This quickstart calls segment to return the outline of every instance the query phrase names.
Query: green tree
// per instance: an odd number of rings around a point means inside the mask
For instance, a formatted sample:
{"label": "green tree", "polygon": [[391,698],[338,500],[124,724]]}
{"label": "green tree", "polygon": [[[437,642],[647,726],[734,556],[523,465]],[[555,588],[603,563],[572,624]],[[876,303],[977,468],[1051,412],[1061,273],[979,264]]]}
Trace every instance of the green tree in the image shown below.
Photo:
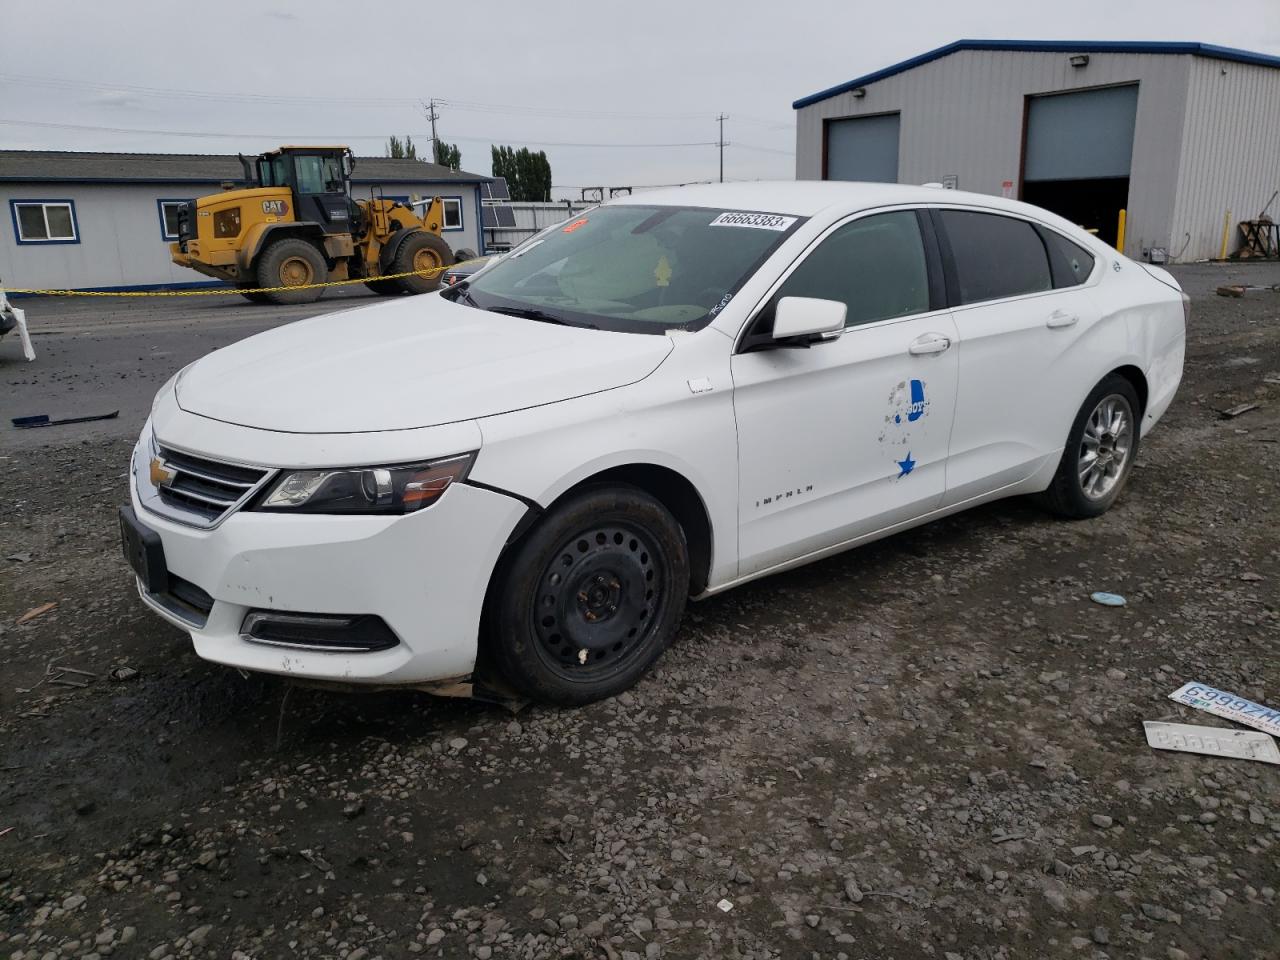
{"label": "green tree", "polygon": [[413,143],[411,137],[406,135],[403,141],[394,135],[389,138],[385,155],[390,158],[403,159],[417,159],[416,147]]}
{"label": "green tree", "polygon": [[493,145],[491,149],[493,176],[506,178],[512,200],[519,202],[538,202],[549,201],[552,183],[551,165],[544,151],[532,152],[527,148],[516,149],[512,147]]}
{"label": "green tree", "polygon": [[459,147],[455,144],[450,144],[440,140],[436,140],[433,145],[434,149],[434,162],[454,170],[461,170],[461,157]]}

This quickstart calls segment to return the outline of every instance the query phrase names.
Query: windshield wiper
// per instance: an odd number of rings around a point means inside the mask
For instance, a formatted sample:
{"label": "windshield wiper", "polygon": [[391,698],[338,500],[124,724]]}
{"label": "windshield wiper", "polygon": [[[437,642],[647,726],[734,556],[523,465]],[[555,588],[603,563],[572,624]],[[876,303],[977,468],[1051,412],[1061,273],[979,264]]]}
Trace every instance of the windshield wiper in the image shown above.
{"label": "windshield wiper", "polygon": [[465,282],[457,285],[455,288],[457,292],[453,298],[455,302],[464,301],[471,306],[479,308],[479,304],[469,293],[467,288],[469,284]]}
{"label": "windshield wiper", "polygon": [[487,308],[490,312],[552,324],[598,330],[597,326],[585,323],[574,323],[540,309],[514,307],[496,306]]}

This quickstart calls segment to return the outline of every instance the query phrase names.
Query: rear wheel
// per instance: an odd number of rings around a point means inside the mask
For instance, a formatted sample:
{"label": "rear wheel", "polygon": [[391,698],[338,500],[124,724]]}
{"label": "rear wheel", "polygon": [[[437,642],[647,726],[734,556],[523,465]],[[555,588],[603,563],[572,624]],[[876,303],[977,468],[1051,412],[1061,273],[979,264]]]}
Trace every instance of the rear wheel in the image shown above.
{"label": "rear wheel", "polygon": [[680,526],[659,502],[639,489],[623,486],[589,488],[552,509],[506,559],[496,579],[487,618],[487,649],[508,682],[532,699],[564,705],[579,705],[617,694],[634,684],[655,662],[672,639],[688,597],[689,567],[685,542]]}
{"label": "rear wheel", "polygon": [[[312,243],[296,238],[285,238],[270,244],[258,258],[257,275],[258,287],[305,287],[312,284],[326,282],[328,275],[326,263],[320,252]],[[298,304],[314,302],[322,295],[322,288],[293,290],[282,290],[261,295],[269,302],[280,304]]]}
{"label": "rear wheel", "polygon": [[1096,517],[1107,511],[1119,496],[1129,476],[1138,448],[1140,436],[1140,403],[1134,386],[1121,375],[1111,374],[1099,383],[1086,399],[1072,425],[1057,473],[1042,498],[1049,509],[1066,517],[1078,519]]}
{"label": "rear wheel", "polygon": [[395,281],[404,292],[414,294],[430,292],[439,286],[443,270],[454,263],[454,256],[447,243],[437,235],[421,230],[415,230],[402,240],[391,262],[389,272],[394,274],[415,272],[434,271],[423,275],[401,277]]}

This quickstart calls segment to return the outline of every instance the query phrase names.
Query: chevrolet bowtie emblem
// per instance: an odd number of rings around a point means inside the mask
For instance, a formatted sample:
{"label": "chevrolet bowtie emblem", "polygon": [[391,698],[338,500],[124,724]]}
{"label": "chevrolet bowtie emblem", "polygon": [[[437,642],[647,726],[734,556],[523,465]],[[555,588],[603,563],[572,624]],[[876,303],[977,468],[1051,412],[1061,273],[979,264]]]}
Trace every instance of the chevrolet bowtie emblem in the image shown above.
{"label": "chevrolet bowtie emblem", "polygon": [[149,467],[149,475],[151,483],[154,487],[160,487],[168,484],[173,480],[175,473],[167,468],[163,460],[157,457],[151,459]]}

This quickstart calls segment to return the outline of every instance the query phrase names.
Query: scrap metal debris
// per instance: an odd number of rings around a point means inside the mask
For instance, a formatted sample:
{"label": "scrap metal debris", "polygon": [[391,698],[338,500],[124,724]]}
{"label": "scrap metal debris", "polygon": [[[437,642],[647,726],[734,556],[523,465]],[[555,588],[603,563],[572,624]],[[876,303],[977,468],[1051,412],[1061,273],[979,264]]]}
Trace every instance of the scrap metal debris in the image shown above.
{"label": "scrap metal debris", "polygon": [[11,418],[15,428],[27,429],[104,420],[117,418],[119,414],[119,409],[109,413],[56,419],[52,419],[46,414]]}
{"label": "scrap metal debris", "polygon": [[1258,761],[1280,765],[1280,749],[1273,738],[1260,732],[1164,722],[1144,721],[1144,728],[1148,743],[1152,748]]}
{"label": "scrap metal debris", "polygon": [[1221,418],[1226,419],[1232,419],[1252,410],[1258,409],[1261,405],[1256,402],[1250,402],[1237,405],[1226,410],[1220,411]]}
{"label": "scrap metal debris", "polygon": [[1244,725],[1250,726],[1274,736],[1280,736],[1280,710],[1273,709],[1238,696],[1200,683],[1187,683],[1169,695],[1170,699]]}
{"label": "scrap metal debris", "polygon": [[727,899],[722,899],[716,904],[717,908],[726,913],[730,912],[734,907],[733,903]]}
{"label": "scrap metal debris", "polygon": [[139,671],[131,667],[125,666],[121,666],[113,669],[109,672],[108,676],[110,680],[120,682],[131,680],[139,676]]}

